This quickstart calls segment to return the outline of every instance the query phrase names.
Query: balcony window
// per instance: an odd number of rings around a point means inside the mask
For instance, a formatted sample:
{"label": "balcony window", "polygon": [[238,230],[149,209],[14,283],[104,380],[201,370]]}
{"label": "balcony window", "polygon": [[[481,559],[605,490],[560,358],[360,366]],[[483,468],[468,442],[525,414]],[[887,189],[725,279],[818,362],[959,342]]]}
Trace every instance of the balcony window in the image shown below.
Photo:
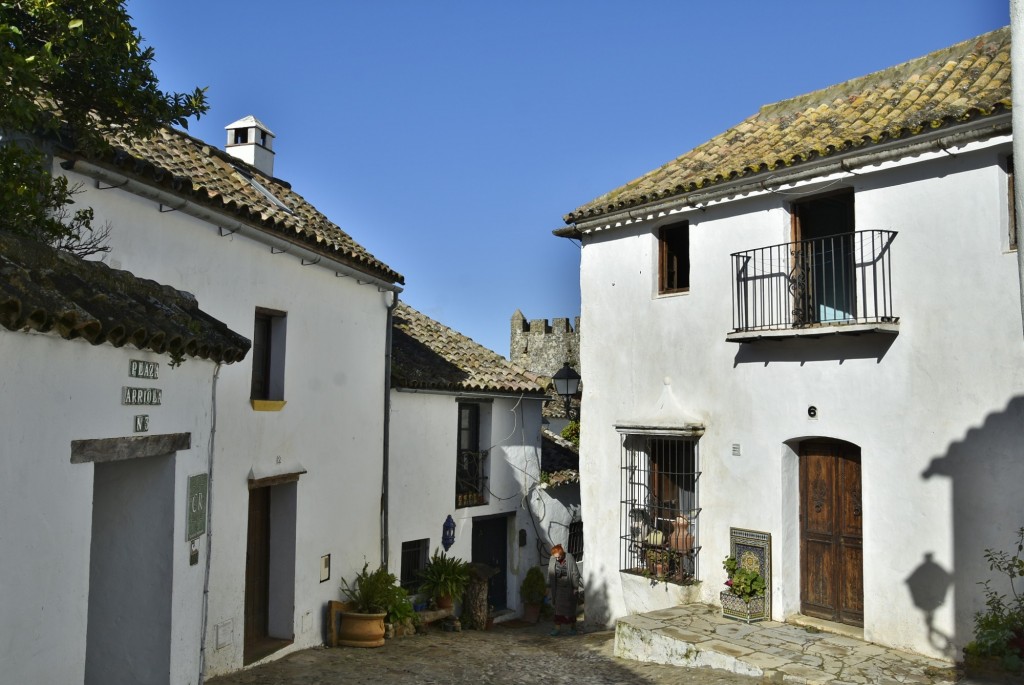
{"label": "balcony window", "polygon": [[480,449],[480,405],[473,403],[458,403],[458,448],[456,458],[456,508],[487,504],[486,490],[486,462],[487,452]]}
{"label": "balcony window", "polygon": [[659,244],[659,294],[667,294],[687,291],[689,287],[690,266],[689,257],[689,223],[685,221],[661,227],[658,234]]}

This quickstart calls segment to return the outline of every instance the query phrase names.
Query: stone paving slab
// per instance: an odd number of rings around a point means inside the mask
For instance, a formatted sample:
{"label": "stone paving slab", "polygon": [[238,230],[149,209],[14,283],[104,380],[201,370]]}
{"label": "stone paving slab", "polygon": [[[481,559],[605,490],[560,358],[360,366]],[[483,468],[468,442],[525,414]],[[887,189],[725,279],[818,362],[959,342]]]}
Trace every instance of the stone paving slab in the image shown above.
{"label": "stone paving slab", "polygon": [[433,628],[426,634],[389,639],[382,648],[316,648],[296,652],[275,661],[229,675],[208,679],[207,685],[635,685],[758,685],[762,680],[712,668],[691,669],[617,658],[613,655],[614,631],[606,630],[573,636],[550,637],[551,622],[529,625],[516,621],[497,625],[490,631],[446,632]]}
{"label": "stone paving slab", "polygon": [[[769,682],[793,683],[797,685],[837,685],[841,683],[901,683],[905,685],[954,685],[958,676],[952,665],[926,657],[889,649],[847,637],[769,621],[751,624],[738,623],[721,617],[717,608],[705,605],[691,604],[673,609],[671,627],[658,625],[665,611],[632,616],[617,626],[615,654],[626,658],[695,667],[709,664],[738,673],[758,676]],[[676,637],[678,644],[666,643],[666,637]]]}

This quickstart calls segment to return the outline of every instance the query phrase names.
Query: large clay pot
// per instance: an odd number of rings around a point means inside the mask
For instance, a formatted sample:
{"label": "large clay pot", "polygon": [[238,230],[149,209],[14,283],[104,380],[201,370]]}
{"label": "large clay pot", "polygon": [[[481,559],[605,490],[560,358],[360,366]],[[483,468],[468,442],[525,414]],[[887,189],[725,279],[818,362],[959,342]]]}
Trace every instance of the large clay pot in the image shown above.
{"label": "large clay pot", "polygon": [[444,595],[436,598],[436,604],[439,609],[452,609],[454,605],[454,601],[451,595]]}
{"label": "large clay pot", "polygon": [[536,623],[538,622],[541,609],[541,604],[537,603],[524,603],[523,621],[530,623]]}
{"label": "large clay pot", "polygon": [[385,644],[385,631],[384,620],[387,613],[369,614],[342,612],[338,641],[339,646],[364,647],[379,647]]}

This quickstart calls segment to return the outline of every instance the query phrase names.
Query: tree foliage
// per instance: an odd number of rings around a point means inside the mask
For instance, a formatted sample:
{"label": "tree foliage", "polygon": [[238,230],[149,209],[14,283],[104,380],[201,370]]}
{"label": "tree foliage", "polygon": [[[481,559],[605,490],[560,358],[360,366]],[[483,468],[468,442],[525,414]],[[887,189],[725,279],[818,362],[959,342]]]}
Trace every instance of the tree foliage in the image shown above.
{"label": "tree foliage", "polygon": [[162,92],[152,68],[154,48],[145,47],[121,0],[36,0],[0,1],[0,151],[0,194],[5,210],[0,220],[2,228],[58,244],[92,230],[90,209],[69,210],[75,190],[64,179],[49,178],[48,144],[93,154],[104,149],[107,134],[117,131],[133,137],[145,137],[162,125],[187,126],[189,117],[199,117],[208,110],[204,88],[188,93]]}

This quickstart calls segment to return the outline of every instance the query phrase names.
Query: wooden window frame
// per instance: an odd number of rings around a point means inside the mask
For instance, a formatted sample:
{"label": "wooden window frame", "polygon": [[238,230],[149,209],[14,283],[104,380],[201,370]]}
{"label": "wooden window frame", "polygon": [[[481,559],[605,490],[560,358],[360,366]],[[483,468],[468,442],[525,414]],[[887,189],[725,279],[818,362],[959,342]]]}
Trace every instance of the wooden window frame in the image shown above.
{"label": "wooden window frame", "polygon": [[690,288],[690,254],[689,221],[683,221],[661,226],[658,230],[658,294],[666,294],[688,292]]}
{"label": "wooden window frame", "polygon": [[1015,202],[1015,183],[1014,162],[1013,155],[1011,154],[1004,159],[1004,169],[1007,177],[1008,235],[1008,247],[1009,251],[1015,251],[1018,249],[1017,240],[1017,222]]}

